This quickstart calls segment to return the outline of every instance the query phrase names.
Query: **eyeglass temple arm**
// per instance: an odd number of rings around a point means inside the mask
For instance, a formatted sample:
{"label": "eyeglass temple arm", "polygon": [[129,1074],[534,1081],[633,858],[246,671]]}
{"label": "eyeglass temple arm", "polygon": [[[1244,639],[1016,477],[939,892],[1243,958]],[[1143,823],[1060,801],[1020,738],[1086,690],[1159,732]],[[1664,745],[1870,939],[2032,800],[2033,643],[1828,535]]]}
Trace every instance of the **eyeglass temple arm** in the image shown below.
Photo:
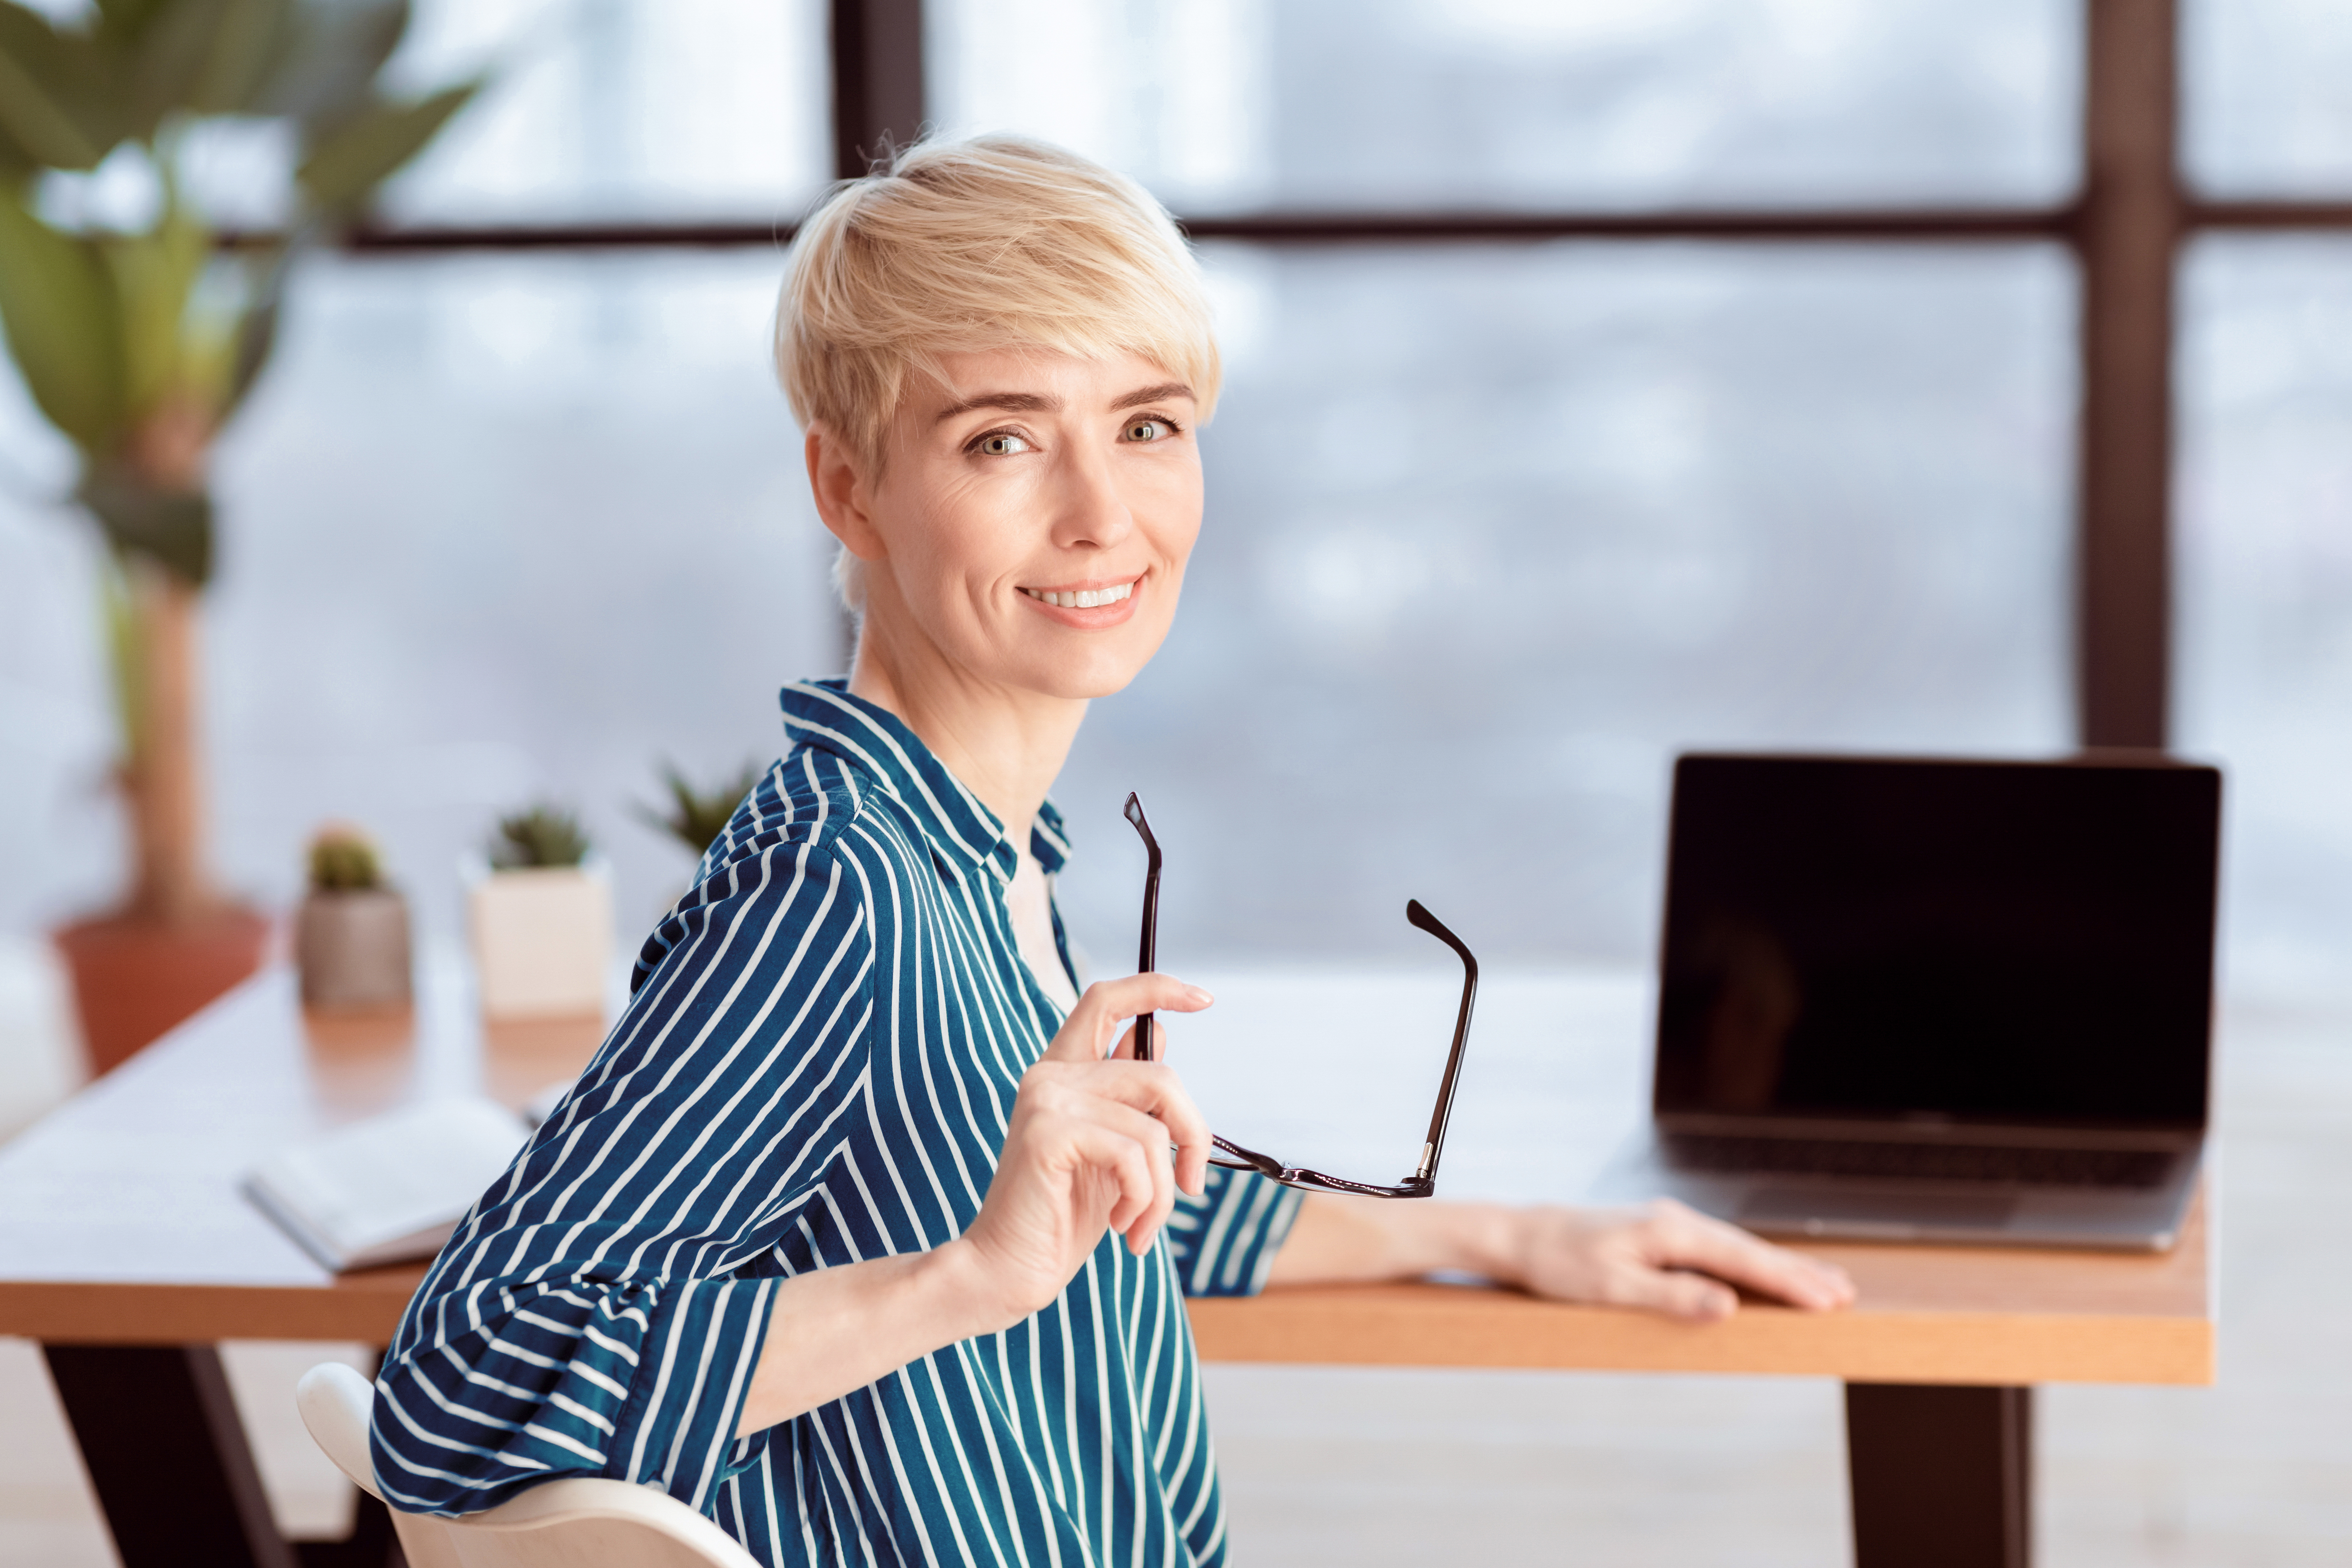
{"label": "eyeglass temple arm", "polygon": [[1408,921],[1439,938],[1455,952],[1465,964],[1465,977],[1449,1056],[1415,1178],[1416,1183],[1433,1182],[1443,1148],[1471,1021],[1478,976],[1477,962],[1465,942],[1416,900],[1409,900],[1406,909]]}
{"label": "eyeglass temple arm", "polygon": [[[1129,792],[1123,813],[1140,836],[1148,853],[1138,968],[1140,974],[1156,970],[1157,904],[1162,857],[1136,793]],[[1139,1061],[1153,1061],[1153,1014],[1147,1012],[1138,1016],[1135,1023],[1135,1058]]]}

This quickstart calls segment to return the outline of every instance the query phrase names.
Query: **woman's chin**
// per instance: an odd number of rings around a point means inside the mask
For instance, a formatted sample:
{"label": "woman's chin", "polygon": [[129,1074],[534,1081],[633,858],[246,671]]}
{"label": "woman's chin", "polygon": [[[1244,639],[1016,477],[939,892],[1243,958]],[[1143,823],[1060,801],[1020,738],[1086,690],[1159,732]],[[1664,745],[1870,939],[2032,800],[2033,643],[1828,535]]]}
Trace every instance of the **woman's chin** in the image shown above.
{"label": "woman's chin", "polygon": [[1087,700],[1116,694],[1128,687],[1150,660],[1149,650],[1136,657],[1123,657],[1120,650],[1093,647],[1076,658],[1063,649],[1023,661],[1023,668],[1012,675],[1011,683],[1055,699]]}
{"label": "woman's chin", "polygon": [[1158,652],[1168,628],[1139,617],[1118,627],[1077,635],[1057,628],[1047,637],[1024,636],[1007,652],[1013,654],[1006,674],[1011,684],[1056,698],[1081,701],[1113,695],[1129,686]]}
{"label": "woman's chin", "polygon": [[1113,671],[1073,671],[1066,668],[1041,671],[1024,684],[1043,695],[1071,700],[1087,700],[1114,695],[1126,689],[1141,670],[1139,667]]}

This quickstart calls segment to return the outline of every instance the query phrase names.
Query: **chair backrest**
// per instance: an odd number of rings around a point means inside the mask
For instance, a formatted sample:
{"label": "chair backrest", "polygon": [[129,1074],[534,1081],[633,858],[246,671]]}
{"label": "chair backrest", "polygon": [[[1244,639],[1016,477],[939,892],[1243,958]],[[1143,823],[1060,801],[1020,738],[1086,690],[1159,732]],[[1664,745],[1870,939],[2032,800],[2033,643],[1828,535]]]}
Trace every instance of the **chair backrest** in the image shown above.
{"label": "chair backrest", "polygon": [[[393,1510],[394,1525],[410,1568],[758,1568],[754,1559],[713,1522],[665,1493],[609,1479],[576,1479],[545,1483],[499,1507],[456,1521]],[[347,1365],[331,1362],[311,1368],[298,1386],[298,1407],[315,1442],[352,1481],[372,1495],[381,1497],[373,1477],[368,1434],[374,1391],[367,1381]]]}

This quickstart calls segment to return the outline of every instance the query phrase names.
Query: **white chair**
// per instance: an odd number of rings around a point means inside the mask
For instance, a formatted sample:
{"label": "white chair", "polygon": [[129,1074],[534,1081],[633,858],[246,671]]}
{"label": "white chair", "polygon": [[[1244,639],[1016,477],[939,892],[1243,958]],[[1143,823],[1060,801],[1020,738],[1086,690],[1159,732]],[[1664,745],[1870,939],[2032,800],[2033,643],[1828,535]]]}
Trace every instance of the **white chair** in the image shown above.
{"label": "white chair", "polygon": [[[457,1521],[392,1510],[395,1529],[410,1568],[759,1568],[755,1560],[717,1525],[665,1493],[606,1479],[573,1479],[547,1482],[500,1506]],[[370,1383],[347,1365],[331,1363],[312,1367],[299,1384],[297,1400],[304,1424],[322,1450],[358,1487],[376,1497],[368,1442],[373,1391]]]}

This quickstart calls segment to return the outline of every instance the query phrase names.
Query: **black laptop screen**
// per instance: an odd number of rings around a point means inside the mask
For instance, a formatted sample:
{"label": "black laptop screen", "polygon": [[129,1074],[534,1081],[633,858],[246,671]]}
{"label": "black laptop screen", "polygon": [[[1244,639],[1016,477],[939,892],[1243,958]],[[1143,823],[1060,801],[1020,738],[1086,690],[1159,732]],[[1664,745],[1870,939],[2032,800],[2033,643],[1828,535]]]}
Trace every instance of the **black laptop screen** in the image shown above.
{"label": "black laptop screen", "polygon": [[2062,1125],[2202,1126],[2206,1113],[2220,774],[2206,767],[1687,756],[1675,768],[1654,1100],[1657,1111],[1878,1118],[1917,1116]]}

